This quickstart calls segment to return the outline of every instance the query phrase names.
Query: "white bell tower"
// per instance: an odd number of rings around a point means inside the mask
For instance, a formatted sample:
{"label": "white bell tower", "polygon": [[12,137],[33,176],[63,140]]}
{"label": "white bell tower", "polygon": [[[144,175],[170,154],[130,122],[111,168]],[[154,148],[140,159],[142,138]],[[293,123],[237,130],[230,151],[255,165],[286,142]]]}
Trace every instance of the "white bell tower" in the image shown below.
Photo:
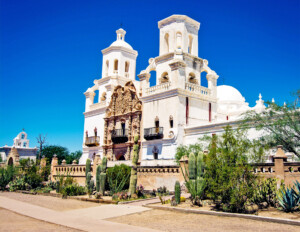
{"label": "white bell tower", "polygon": [[117,36],[117,40],[111,44],[108,48],[102,50],[103,56],[102,74],[102,78],[107,77],[117,76],[126,78],[130,80],[135,80],[136,63],[136,59],[138,54],[138,52],[134,50],[126,41],[125,43],[125,37],[126,31],[121,28],[116,31]]}
{"label": "white bell tower", "polygon": [[160,30],[160,49],[159,56],[169,53],[177,51],[181,51],[185,53],[188,53],[194,56],[198,56],[198,32],[200,27],[200,23],[194,20],[187,16],[183,15],[173,15],[169,17],[158,22],[158,27]]}

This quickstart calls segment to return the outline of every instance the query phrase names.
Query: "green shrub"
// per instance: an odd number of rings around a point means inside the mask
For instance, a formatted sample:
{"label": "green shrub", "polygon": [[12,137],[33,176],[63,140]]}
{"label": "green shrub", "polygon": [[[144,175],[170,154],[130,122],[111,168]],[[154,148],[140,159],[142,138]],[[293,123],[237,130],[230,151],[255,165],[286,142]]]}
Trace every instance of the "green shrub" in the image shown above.
{"label": "green shrub", "polygon": [[253,194],[257,177],[253,172],[253,167],[248,163],[255,162],[258,157],[255,156],[258,144],[253,142],[248,139],[246,131],[239,129],[234,130],[229,126],[227,126],[223,134],[214,136],[209,138],[209,151],[208,155],[204,157],[205,165],[205,172],[204,176],[207,184],[207,189],[206,194],[215,201],[219,201],[224,205],[228,206],[228,211],[233,212],[244,212],[246,203],[253,197]]}
{"label": "green shrub", "polygon": [[79,186],[77,183],[73,183],[73,184],[65,186],[62,191],[62,194],[65,196],[73,196],[82,195],[86,194],[86,190],[83,186]]}
{"label": "green shrub", "polygon": [[269,205],[274,206],[275,206],[278,201],[277,196],[277,180],[274,178],[270,178],[266,179],[262,178],[259,178],[255,184],[256,186],[254,189],[253,194],[253,198],[249,201],[256,204],[259,204],[265,202]]}
{"label": "green shrub", "polygon": [[0,168],[0,190],[5,190],[5,189],[9,182],[11,182],[13,180],[15,173],[16,175],[16,170],[12,165],[11,167],[10,165],[5,168]]}
{"label": "green shrub", "polygon": [[17,178],[10,182],[9,183],[9,191],[26,190],[30,190],[30,185],[25,181],[25,177],[17,177]]}
{"label": "green shrub", "polygon": [[111,195],[115,193],[120,192],[129,188],[129,181],[130,177],[131,169],[130,167],[124,164],[120,164],[122,165],[115,165],[114,167],[108,168],[106,173],[107,175],[106,177],[107,181],[107,185],[105,188],[109,190]]}
{"label": "green shrub", "polygon": [[34,189],[41,186],[43,178],[42,180],[42,178],[39,174],[35,173],[30,173],[26,175],[25,176],[25,182],[29,184],[30,185],[32,189]]}

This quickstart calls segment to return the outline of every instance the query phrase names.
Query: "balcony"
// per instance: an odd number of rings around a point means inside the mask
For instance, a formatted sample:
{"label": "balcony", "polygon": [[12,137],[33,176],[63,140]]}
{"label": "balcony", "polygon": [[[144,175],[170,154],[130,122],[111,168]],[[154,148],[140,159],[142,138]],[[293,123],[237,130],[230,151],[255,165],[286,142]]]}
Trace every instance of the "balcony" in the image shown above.
{"label": "balcony", "polygon": [[113,143],[119,144],[120,143],[124,143],[128,141],[128,129],[117,129],[112,131],[112,135],[111,135]]}
{"label": "balcony", "polygon": [[98,136],[92,136],[90,137],[86,137],[85,141],[85,145],[89,147],[99,146],[100,144],[100,137]]}
{"label": "balcony", "polygon": [[147,140],[162,139],[163,137],[163,127],[155,127],[151,128],[145,128],[144,131],[144,138]]}

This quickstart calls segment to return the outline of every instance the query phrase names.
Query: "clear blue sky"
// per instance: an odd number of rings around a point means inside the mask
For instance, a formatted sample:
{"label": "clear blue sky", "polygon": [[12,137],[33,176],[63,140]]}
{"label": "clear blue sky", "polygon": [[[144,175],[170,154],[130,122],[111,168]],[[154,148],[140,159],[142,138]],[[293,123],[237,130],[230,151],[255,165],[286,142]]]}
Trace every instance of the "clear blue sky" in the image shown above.
{"label": "clear blue sky", "polygon": [[300,88],[300,1],[296,0],[220,1],[195,0],[175,1],[120,1],[32,0],[0,0],[0,146],[7,144],[12,146],[12,140],[23,127],[29,135],[33,147],[37,144],[35,138],[39,133],[48,134],[48,144],[64,145],[72,151],[80,149],[82,145],[85,99],[83,92],[93,85],[93,80],[101,78],[102,50],[110,45],[116,38],[115,31],[121,26],[127,31],[126,40],[139,54],[137,60],[137,74],[147,66],[149,58],[158,55],[159,30],[156,22],[173,14],[185,14],[201,23],[199,34],[199,56],[208,60],[210,67],[219,74],[219,84],[232,85],[240,91],[251,107],[261,92],[264,100],[275,98],[276,102],[282,103],[290,98],[290,92]]}

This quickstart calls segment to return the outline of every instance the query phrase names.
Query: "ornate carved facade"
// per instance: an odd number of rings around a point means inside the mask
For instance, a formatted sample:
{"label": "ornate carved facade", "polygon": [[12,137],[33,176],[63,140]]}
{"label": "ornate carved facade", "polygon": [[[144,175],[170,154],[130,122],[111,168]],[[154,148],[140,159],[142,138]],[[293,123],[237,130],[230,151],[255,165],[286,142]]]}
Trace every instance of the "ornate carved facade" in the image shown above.
{"label": "ornate carved facade", "polygon": [[104,121],[104,131],[103,152],[104,156],[107,156],[108,160],[131,160],[131,155],[132,149],[134,142],[134,136],[136,135],[140,136],[140,132],[142,109],[142,103],[139,99],[134,85],[132,81],[128,81],[123,88],[120,84],[114,89],[109,106],[107,107],[105,116]]}

